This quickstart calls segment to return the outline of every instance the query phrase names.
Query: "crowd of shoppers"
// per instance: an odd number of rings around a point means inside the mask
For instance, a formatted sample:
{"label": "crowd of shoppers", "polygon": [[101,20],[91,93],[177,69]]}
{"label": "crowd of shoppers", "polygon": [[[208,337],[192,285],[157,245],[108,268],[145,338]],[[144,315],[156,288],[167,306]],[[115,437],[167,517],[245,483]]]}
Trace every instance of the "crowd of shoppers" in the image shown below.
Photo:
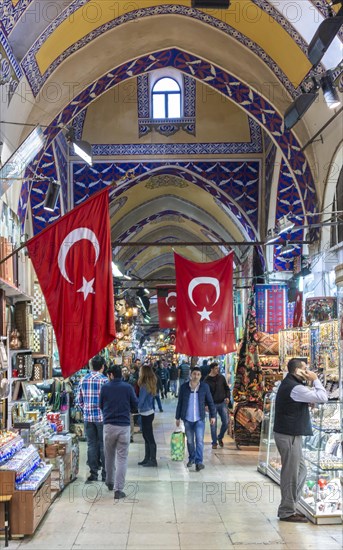
{"label": "crowd of shoppers", "polygon": [[[204,370],[197,367],[191,369],[189,364],[185,361],[178,366],[174,363],[168,365],[158,360],[154,364],[142,363],[138,358],[129,366],[110,365],[107,369],[103,357],[99,355],[90,361],[91,371],[81,380],[78,391],[78,403],[83,411],[87,444],[87,463],[91,472],[85,483],[90,483],[98,480],[98,471],[101,470],[101,479],[114,494],[115,499],[125,498],[124,489],[130,443],[133,439],[135,423],[140,428],[145,444],[144,458],[137,464],[144,467],[157,467],[157,448],[153,430],[156,403],[160,412],[164,412],[161,401],[170,395],[178,399],[176,410],[176,426],[183,420],[187,437],[188,459],[187,467],[195,466],[197,471],[204,469],[203,458],[205,423],[205,413],[209,410],[213,449],[216,441],[221,445],[227,425],[224,409],[230,397],[230,391],[223,376],[219,372],[218,362],[207,366],[208,375],[203,381]],[[216,425],[217,412],[222,420],[221,430],[217,438]]]}

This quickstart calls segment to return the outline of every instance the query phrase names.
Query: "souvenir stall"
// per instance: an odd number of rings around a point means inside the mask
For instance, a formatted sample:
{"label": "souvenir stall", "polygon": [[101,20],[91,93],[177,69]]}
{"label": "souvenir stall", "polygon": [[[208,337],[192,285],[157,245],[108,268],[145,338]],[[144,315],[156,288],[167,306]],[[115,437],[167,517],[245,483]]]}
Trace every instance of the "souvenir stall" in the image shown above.
{"label": "souvenir stall", "polygon": [[233,390],[234,408],[234,439],[238,449],[243,446],[259,445],[261,422],[263,415],[262,410],[264,393],[262,371],[258,357],[257,341],[256,318],[254,303],[254,294],[252,293],[250,299],[245,327],[244,335],[238,353],[237,365]]}
{"label": "souvenir stall", "polygon": [[[343,407],[340,389],[342,382],[342,362],[340,358],[340,342],[339,323],[336,319],[318,320],[335,313],[334,299],[329,299],[330,307],[321,298],[310,300],[306,315],[307,321],[313,323],[310,327],[279,332],[280,352],[280,361],[284,368],[291,357],[302,357],[318,375],[327,390],[329,399],[328,403],[311,406],[310,411],[313,430],[313,436],[304,437],[303,450],[307,468],[307,478],[300,503],[301,511],[314,523],[323,524],[342,523],[342,491],[343,463],[341,435]],[[279,483],[281,464],[273,437],[275,400],[277,389],[277,385],[264,399],[264,416],[262,426],[258,465],[258,470]]]}

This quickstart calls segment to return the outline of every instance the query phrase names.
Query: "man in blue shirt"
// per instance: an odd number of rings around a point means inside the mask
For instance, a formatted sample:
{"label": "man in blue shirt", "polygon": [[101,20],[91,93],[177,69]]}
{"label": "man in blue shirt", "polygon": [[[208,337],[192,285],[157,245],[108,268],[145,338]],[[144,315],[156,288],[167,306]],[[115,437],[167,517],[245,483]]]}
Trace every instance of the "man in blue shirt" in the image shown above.
{"label": "man in blue shirt", "polygon": [[125,498],[124,487],[128,461],[128,455],[130,440],[130,413],[137,410],[138,404],[138,400],[131,385],[121,379],[122,375],[121,368],[117,365],[113,365],[108,370],[109,383],[102,387],[100,394],[100,407],[103,413],[104,421],[104,442],[106,473],[106,484],[109,490],[114,490],[114,498],[117,499]]}
{"label": "man in blue shirt", "polygon": [[178,401],[175,418],[176,418],[176,426],[179,427],[181,418],[184,422],[189,456],[187,467],[191,467],[195,463],[197,472],[204,469],[203,458],[205,423],[205,407],[208,406],[210,414],[210,424],[214,425],[216,418],[216,411],[210,389],[206,383],[200,382],[201,374],[200,368],[196,367],[192,369],[189,383],[184,383],[180,388]]}
{"label": "man in blue shirt", "polygon": [[103,416],[99,406],[99,397],[102,386],[108,382],[107,377],[103,375],[105,365],[105,361],[102,356],[98,355],[91,359],[92,371],[85,376],[81,381],[78,389],[77,402],[83,412],[85,429],[85,433],[87,440],[87,462],[90,469],[90,474],[85,483],[90,483],[98,480],[98,469],[99,459],[101,460],[102,470],[102,481],[105,481],[106,476],[105,467],[105,461],[103,447]]}

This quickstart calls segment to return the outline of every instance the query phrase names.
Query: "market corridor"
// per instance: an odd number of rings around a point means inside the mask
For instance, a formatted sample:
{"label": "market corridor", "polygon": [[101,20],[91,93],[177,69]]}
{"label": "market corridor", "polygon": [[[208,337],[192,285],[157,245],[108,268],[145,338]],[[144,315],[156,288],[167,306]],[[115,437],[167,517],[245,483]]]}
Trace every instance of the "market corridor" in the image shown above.
{"label": "market corridor", "polygon": [[205,468],[202,472],[188,471],[183,463],[171,462],[169,449],[170,435],[174,428],[175,400],[164,400],[164,413],[156,413],[154,426],[158,449],[157,456],[159,468],[140,468],[136,463],[143,457],[144,447],[142,436],[136,433],[130,449],[126,491],[128,496],[125,500],[114,502],[113,496],[102,482],[84,485],[88,471],[85,464],[85,443],[80,444],[80,472],[77,480],[68,486],[53,504],[33,537],[10,542],[9,549],[21,548],[49,550],[62,549],[82,550],[103,548],[135,550],[147,549],[172,550],[177,549],[220,550],[228,548],[256,550],[254,549],[340,549],[342,545],[341,526],[280,523],[275,515],[279,499],[279,487],[270,480],[256,471],[257,452],[246,450],[237,451],[233,442],[227,436],[224,448],[213,451],[211,447],[208,426],[205,438]]}

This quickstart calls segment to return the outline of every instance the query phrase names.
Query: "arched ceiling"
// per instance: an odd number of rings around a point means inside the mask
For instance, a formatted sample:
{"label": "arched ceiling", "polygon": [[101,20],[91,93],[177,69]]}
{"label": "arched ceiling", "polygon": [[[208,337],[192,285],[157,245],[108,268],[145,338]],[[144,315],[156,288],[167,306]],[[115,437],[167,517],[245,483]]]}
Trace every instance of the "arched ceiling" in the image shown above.
{"label": "arched ceiling", "polygon": [[[230,10],[199,10],[191,7],[191,0],[167,3],[153,0],[122,2],[82,0],[4,0],[0,6],[0,40],[11,64],[13,83],[10,101],[2,103],[2,119],[48,126],[46,149],[33,161],[21,190],[18,211],[24,223],[29,200],[34,233],[99,189],[115,182],[117,186],[111,192],[110,212],[114,256],[141,278],[173,278],[173,258],[169,241],[180,243],[177,251],[196,261],[207,261],[221,257],[231,246],[210,244],[217,241],[244,242],[263,241],[267,232],[286,211],[295,212],[304,222],[308,212],[318,212],[326,178],[325,166],[340,139],[341,117],[332,123],[323,143],[313,143],[302,153],[302,147],[331,116],[321,97],[292,132],[286,131],[283,124],[283,113],[311,73],[311,65],[307,57],[307,46],[319,24],[328,14],[328,2],[324,0],[303,0],[289,3],[263,0],[232,1]],[[154,128],[143,132],[149,101],[147,90],[149,75],[154,70],[178,70],[187,81],[187,101],[191,131],[179,130],[171,135],[164,134]],[[91,168],[72,155],[65,140],[65,127],[74,124],[77,136],[92,143],[94,163]],[[61,180],[62,190],[57,212],[49,216],[43,209],[42,197],[48,183],[34,180],[37,174]],[[29,127],[6,127],[6,133],[1,129],[6,154],[29,133]],[[316,72],[337,66],[342,56],[342,41],[337,36]],[[267,265],[264,247],[258,247],[262,269],[291,270],[293,257],[301,252],[300,246],[281,263],[275,254],[272,264]],[[245,261],[251,246],[233,246],[237,264]],[[207,243],[200,246],[182,246],[182,242]],[[134,246],[117,246],[121,244],[138,243]],[[295,237],[302,239],[301,230]]]}

